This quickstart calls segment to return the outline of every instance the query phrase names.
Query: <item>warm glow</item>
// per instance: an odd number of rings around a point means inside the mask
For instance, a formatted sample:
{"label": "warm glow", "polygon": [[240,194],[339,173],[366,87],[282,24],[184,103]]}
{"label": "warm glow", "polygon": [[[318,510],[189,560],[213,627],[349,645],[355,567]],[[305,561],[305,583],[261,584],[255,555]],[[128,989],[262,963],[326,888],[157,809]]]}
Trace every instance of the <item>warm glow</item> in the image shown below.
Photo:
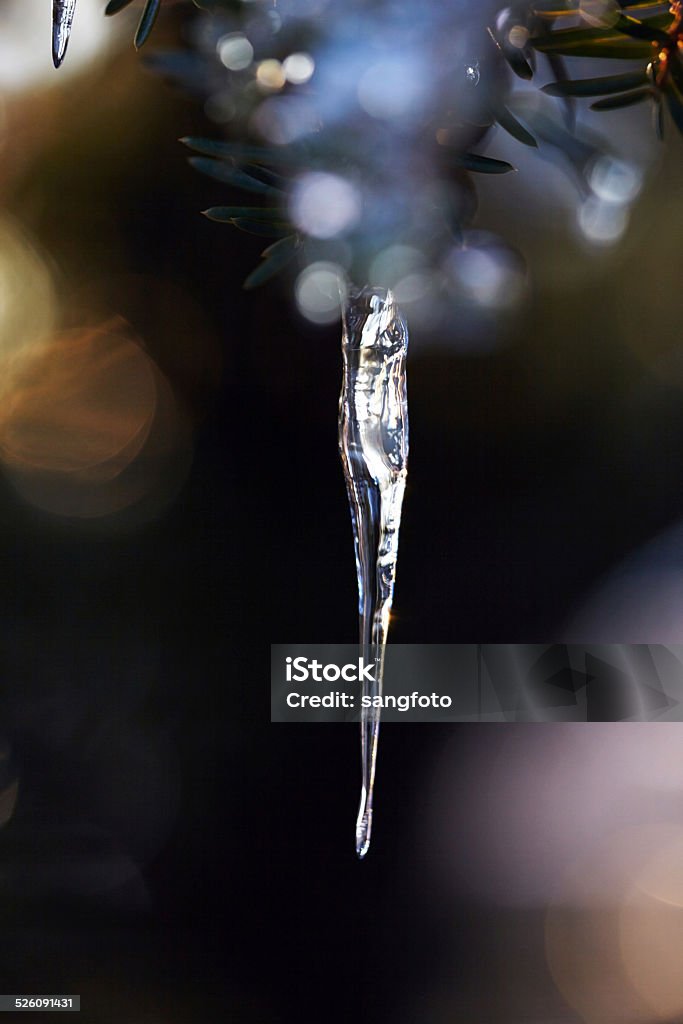
{"label": "warm glow", "polygon": [[31,504],[55,514],[85,518],[107,516],[140,501],[158,488],[168,467],[164,464],[176,455],[175,448],[182,440],[178,413],[170,388],[154,363],[120,320],[104,326],[56,334],[18,353],[6,362],[3,405],[0,417],[0,453],[7,475],[18,492]]}

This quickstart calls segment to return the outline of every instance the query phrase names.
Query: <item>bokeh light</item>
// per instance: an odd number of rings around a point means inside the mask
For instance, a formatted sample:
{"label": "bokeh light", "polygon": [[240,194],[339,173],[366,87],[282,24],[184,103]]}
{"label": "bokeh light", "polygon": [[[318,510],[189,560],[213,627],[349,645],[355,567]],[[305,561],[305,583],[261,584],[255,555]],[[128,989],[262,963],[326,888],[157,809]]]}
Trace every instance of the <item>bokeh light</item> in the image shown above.
{"label": "bokeh light", "polygon": [[143,445],[155,412],[156,397],[155,378],[150,361],[138,344],[108,330],[94,330],[57,335],[37,345],[7,366],[5,401],[3,411],[2,448],[5,462],[36,470],[105,478],[116,476]]}
{"label": "bokeh light", "polygon": [[[680,828],[677,823],[677,795],[683,787],[683,756],[678,725],[673,722],[545,723],[541,729],[535,724],[507,724],[501,732],[493,755],[485,743],[460,746],[452,741],[445,746],[440,761],[427,826],[435,844],[429,855],[429,864],[443,892],[457,893],[465,881],[471,894],[484,902],[492,901],[505,906],[543,906],[554,899],[575,865],[590,859],[592,849],[626,828],[638,828],[654,820]],[[622,892],[620,877],[615,870],[613,881],[588,873],[583,884],[590,887],[591,899],[617,900]],[[462,784],[464,777],[485,780],[485,800],[481,788],[472,790]],[[465,835],[458,826],[464,815],[471,825]],[[450,806],[458,806],[458,815],[451,813]]]}
{"label": "bokeh light", "polygon": [[577,222],[585,238],[593,244],[602,245],[613,245],[621,239],[628,226],[629,218],[627,208],[610,203],[605,203],[596,197],[592,196],[584,201],[579,208],[577,216]]}
{"label": "bokeh light", "polygon": [[237,71],[247,69],[251,64],[255,53],[252,45],[244,34],[239,33],[230,33],[220,38],[217,47],[219,57],[224,66],[230,70]]}
{"label": "bokeh light", "polygon": [[100,327],[56,334],[21,350],[4,363],[3,409],[0,418],[0,456],[8,479],[25,500],[44,511],[67,517],[96,518],[114,514],[165,488],[170,461],[175,461],[182,447],[180,415],[167,382],[149,356],[121,322]]}
{"label": "bokeh light", "polygon": [[342,234],[354,225],[360,217],[362,208],[361,197],[357,188],[349,181],[339,175],[320,172],[310,172],[300,177],[295,184],[290,203],[290,212],[294,223],[303,231],[314,238],[329,239]]}
{"label": "bokeh light", "polygon": [[54,329],[57,313],[56,295],[51,273],[45,256],[41,254],[35,244],[21,227],[5,215],[0,215],[0,360],[4,361],[27,345],[43,337]]}
{"label": "bokeh light", "polygon": [[298,276],[295,288],[295,294],[298,309],[307,320],[317,324],[332,323],[339,319],[342,298],[346,291],[345,277],[344,272],[339,265],[323,261],[319,261],[306,267]]}
{"label": "bokeh light", "polygon": [[456,297],[480,307],[496,310],[509,310],[517,306],[524,296],[526,281],[526,272],[520,257],[496,239],[491,239],[481,233],[472,233],[464,246],[455,247],[448,257],[445,268],[450,289]]}
{"label": "bokeh light", "polygon": [[284,74],[288,82],[295,85],[304,84],[311,80],[315,70],[315,63],[313,58],[308,53],[291,53],[284,61],[282,66]]}
{"label": "bokeh light", "polygon": [[643,172],[635,164],[608,156],[604,154],[594,162],[587,175],[589,184],[595,194],[600,200],[620,204],[633,202],[643,187]]}
{"label": "bokeh light", "polygon": [[287,79],[282,65],[279,60],[273,59],[267,59],[259,63],[256,72],[256,81],[261,88],[266,91],[276,91],[281,89],[286,83]]}
{"label": "bokeh light", "polygon": [[564,878],[548,911],[546,926],[546,955],[553,978],[561,993],[587,1024],[614,1024],[624,1021],[634,1024],[652,1024],[677,1020],[683,1010],[683,974],[679,968],[683,954],[683,910],[680,905],[680,857],[683,850],[683,829],[675,822],[645,823],[615,833],[596,842],[588,857],[576,863]]}
{"label": "bokeh light", "polygon": [[[680,723],[595,723],[483,726],[448,740],[432,780],[429,804],[415,826],[420,837],[421,867],[442,917],[446,905],[458,920],[464,898],[505,930],[496,953],[487,947],[487,972],[506,972],[515,964],[514,994],[532,1020],[555,1020],[554,1009],[566,1003],[583,1024],[671,1024],[683,1014],[683,886],[680,867],[683,850],[680,799],[683,777]],[[492,1020],[516,1019],[499,992]],[[515,942],[530,943],[525,954],[518,957]],[[544,959],[557,992],[551,996]],[[528,929],[540,929],[539,947]]]}

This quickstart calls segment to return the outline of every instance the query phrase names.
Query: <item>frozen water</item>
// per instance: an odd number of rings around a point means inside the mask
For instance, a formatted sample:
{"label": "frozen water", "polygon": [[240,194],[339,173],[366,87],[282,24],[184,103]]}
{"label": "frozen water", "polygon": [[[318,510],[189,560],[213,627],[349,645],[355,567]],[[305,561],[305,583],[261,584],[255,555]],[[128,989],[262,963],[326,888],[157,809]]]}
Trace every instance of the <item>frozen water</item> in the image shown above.
{"label": "frozen water", "polygon": [[[369,288],[361,290],[350,289],[343,304],[343,378],[339,412],[339,444],[351,510],[358,581],[361,654],[367,663],[375,663],[374,682],[363,680],[362,697],[373,699],[382,694],[384,657],[392,603],[398,551],[399,526],[407,472],[408,440],[408,415],[406,381],[407,327],[391,293]],[[361,708],[362,791],[356,827],[356,852],[362,859],[369,847],[372,826],[373,796],[381,710],[373,706]]]}
{"label": "frozen water", "polygon": [[52,11],[53,28],[52,33],[52,54],[55,67],[59,67],[63,60],[66,52],[72,25],[76,0],[53,0]]}

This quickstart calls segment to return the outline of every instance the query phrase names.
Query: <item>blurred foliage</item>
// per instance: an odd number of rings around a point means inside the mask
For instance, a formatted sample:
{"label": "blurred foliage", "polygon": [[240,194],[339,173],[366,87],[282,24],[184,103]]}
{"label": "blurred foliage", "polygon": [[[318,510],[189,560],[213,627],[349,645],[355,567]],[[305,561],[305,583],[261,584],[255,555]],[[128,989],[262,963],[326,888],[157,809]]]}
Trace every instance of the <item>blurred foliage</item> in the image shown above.
{"label": "blurred foliage", "polygon": [[[366,274],[374,254],[387,245],[418,245],[428,251],[431,264],[442,266],[450,247],[464,244],[478,208],[472,174],[502,175],[514,170],[512,163],[478,152],[489,131],[497,125],[525,147],[553,146],[585,191],[586,170],[601,147],[575,130],[574,102],[576,98],[593,97],[593,110],[611,110],[651,101],[657,134],[662,137],[665,107],[676,127],[683,132],[683,4],[630,0],[515,0],[510,4],[476,12],[463,5],[447,16],[425,9],[417,26],[409,11],[399,15],[392,4],[351,5],[349,10],[320,12],[314,5],[293,1],[282,12],[268,3],[233,0],[193,0],[196,6],[211,13],[219,29],[195,32],[191,49],[153,55],[150,65],[162,74],[200,96],[217,94],[235,107],[228,139],[188,138],[181,140],[197,154],[189,159],[195,169],[228,187],[262,199],[264,206],[234,202],[205,210],[209,219],[273,240],[263,252],[263,261],[247,279],[247,288],[263,283],[302,253],[309,260],[334,258],[334,250],[292,215],[293,193],[302,176],[312,171],[347,177],[360,192],[364,210],[382,193],[382,178],[402,157],[400,147],[416,147],[427,164],[428,191],[422,203],[414,178],[406,174],[401,184],[424,220],[416,227],[411,211],[393,211],[337,234],[353,251],[345,269],[358,275]],[[409,62],[404,75],[409,76],[412,57],[437,46],[439,31],[462,24],[467,41],[465,50],[455,48],[447,74],[434,60],[430,88],[442,94],[438,103],[432,103],[419,124],[383,114],[363,133],[363,110],[345,119],[329,111],[329,98],[311,98],[316,90],[285,80],[281,62],[287,52],[302,50],[327,61],[336,32],[340,66],[349,78],[365,73],[362,45],[355,64],[347,34],[353,24],[361,39],[383,20],[394,34],[396,50]],[[299,99],[303,93],[313,112],[310,125],[256,146],[249,144],[253,135],[261,136],[258,110],[273,111],[274,97]],[[539,54],[547,61],[555,78],[542,91],[561,100],[559,119],[523,101],[516,106],[507,69],[524,82],[535,77]],[[577,80],[570,77],[565,60],[575,57],[631,61],[628,70],[616,74]],[[237,37],[247,24],[255,60],[234,67],[219,58],[221,40]],[[136,48],[146,43],[158,14],[161,0],[146,0],[135,36]],[[112,15],[128,6],[132,0],[109,0],[105,13]],[[278,80],[259,84],[259,68],[269,64]],[[328,73],[328,80],[314,82],[318,90],[331,89],[336,79]],[[427,40],[425,25],[431,17],[433,37]],[[290,116],[281,103],[279,117]]]}
{"label": "blurred foliage", "polygon": [[[592,109],[605,111],[618,109],[646,101],[652,102],[655,128],[659,137],[663,134],[663,108],[665,104],[677,129],[683,133],[683,5],[679,2],[669,3],[667,11],[638,19],[623,10],[651,12],[666,5],[655,2],[630,2],[624,0],[618,5],[607,5],[592,27],[562,29],[534,39],[533,44],[542,52],[563,55],[639,61],[642,66],[623,74],[573,81],[559,80],[545,87],[545,91],[555,96],[604,97],[592,104]],[[566,0],[563,6],[569,14],[578,8],[574,0]],[[553,17],[558,11],[549,11],[546,16]]]}
{"label": "blurred foliage", "polygon": [[[145,43],[149,36],[153,27],[160,8],[160,4],[161,0],[146,0],[135,36],[134,42],[137,49]],[[125,8],[133,1],[131,0],[110,0],[105,10],[105,14],[112,15]]]}

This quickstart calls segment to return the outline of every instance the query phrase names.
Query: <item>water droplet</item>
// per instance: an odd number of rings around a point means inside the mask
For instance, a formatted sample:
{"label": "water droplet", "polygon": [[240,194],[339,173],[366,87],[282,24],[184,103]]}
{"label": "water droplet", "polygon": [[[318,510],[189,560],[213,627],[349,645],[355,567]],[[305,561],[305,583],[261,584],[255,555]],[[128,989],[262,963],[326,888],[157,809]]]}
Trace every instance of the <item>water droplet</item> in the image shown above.
{"label": "water droplet", "polygon": [[480,68],[478,59],[466,64],[464,68],[465,78],[471,85],[475,86],[479,84],[480,78]]}

